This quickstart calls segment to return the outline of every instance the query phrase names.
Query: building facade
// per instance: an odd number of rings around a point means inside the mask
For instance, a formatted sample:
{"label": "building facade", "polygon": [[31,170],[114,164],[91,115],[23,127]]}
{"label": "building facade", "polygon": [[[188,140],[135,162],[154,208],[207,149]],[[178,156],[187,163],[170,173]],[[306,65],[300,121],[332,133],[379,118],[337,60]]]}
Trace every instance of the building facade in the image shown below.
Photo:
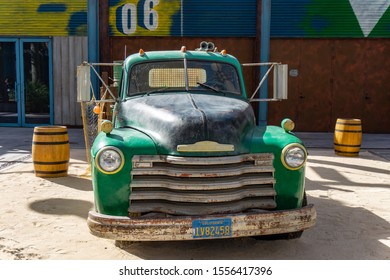
{"label": "building facade", "polygon": [[[184,44],[188,49],[197,49],[201,41],[213,42],[220,50],[225,49],[243,63],[260,61],[261,51],[268,47],[263,41],[265,35],[262,31],[262,10],[265,2],[270,3],[270,31],[269,60],[289,64],[289,99],[284,101],[269,103],[265,105],[253,104],[255,111],[265,110],[268,123],[278,125],[285,116],[295,120],[297,131],[332,132],[337,118],[358,118],[362,120],[363,131],[370,133],[390,133],[390,119],[387,115],[390,110],[390,82],[388,69],[390,62],[390,0],[236,0],[96,0],[98,25],[93,28],[98,29],[99,46],[97,55],[99,62],[119,61],[142,48],[146,51],[155,50],[178,49]],[[87,0],[59,1],[6,1],[0,0],[0,125],[26,126],[40,124],[82,125],[80,107],[76,100],[76,66],[88,58],[87,32]],[[252,94],[260,79],[260,70],[244,69],[247,91]],[[100,72],[107,72],[113,78],[113,69],[100,66]],[[271,77],[268,90],[272,93],[272,81]]]}
{"label": "building facade", "polygon": [[10,1],[0,0],[0,126],[31,126],[51,124],[60,124],[75,126],[82,124],[80,106],[76,101],[76,66],[87,59],[87,16],[86,12],[87,4],[86,0],[60,1],[24,1],[20,0]]}

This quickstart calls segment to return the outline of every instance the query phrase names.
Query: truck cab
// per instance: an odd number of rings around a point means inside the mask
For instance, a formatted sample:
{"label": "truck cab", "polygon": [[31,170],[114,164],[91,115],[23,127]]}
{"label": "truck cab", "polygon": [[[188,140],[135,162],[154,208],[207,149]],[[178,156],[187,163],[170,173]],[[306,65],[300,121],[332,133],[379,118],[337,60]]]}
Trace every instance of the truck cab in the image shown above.
{"label": "truck cab", "polygon": [[92,178],[95,203],[95,210],[89,212],[88,225],[92,234],[100,237],[122,241],[191,240],[253,236],[280,235],[287,237],[299,237],[302,231],[315,225],[316,213],[314,206],[306,202],[304,182],[307,152],[302,142],[291,131],[294,125],[290,119],[283,119],[281,126],[257,126],[254,113],[246,92],[241,65],[237,59],[224,51],[220,52],[201,48],[191,52],[182,46],[182,50],[141,52],[129,56],[124,60],[118,98],[114,106],[112,121],[104,121],[91,149]]}

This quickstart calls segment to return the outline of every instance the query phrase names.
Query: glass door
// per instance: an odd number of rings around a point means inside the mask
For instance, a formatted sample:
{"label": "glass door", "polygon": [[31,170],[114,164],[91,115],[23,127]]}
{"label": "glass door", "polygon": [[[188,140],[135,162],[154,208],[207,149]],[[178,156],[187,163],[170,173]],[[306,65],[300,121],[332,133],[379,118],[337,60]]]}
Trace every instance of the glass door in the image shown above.
{"label": "glass door", "polygon": [[50,61],[51,55],[50,40],[33,39],[22,39],[20,46],[21,50],[20,51],[22,58],[21,64],[22,90],[22,108],[21,112],[22,126],[31,126],[43,124],[52,124],[52,101],[51,94],[52,90],[51,73],[51,65]]}
{"label": "glass door", "polygon": [[19,114],[19,83],[18,50],[18,40],[0,40],[0,124],[7,126],[17,126],[21,124],[21,120]]}
{"label": "glass door", "polygon": [[32,126],[46,124],[52,124],[54,117],[53,112],[51,50],[51,41],[48,39],[18,39],[0,39],[0,126]]}

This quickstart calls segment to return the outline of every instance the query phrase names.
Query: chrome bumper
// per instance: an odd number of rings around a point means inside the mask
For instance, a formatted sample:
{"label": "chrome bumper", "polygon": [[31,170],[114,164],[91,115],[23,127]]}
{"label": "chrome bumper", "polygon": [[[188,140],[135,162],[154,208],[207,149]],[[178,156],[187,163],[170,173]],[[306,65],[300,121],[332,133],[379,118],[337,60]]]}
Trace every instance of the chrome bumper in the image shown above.
{"label": "chrome bumper", "polygon": [[90,210],[87,222],[90,230],[93,235],[104,238],[127,241],[153,241],[176,240],[194,240],[193,236],[192,221],[198,219],[217,219],[230,218],[232,221],[232,235],[226,238],[269,235],[284,233],[295,232],[307,229],[315,225],[316,219],[316,211],[313,205],[309,205],[299,209],[273,211],[245,214],[215,215],[204,217],[182,216],[178,217],[156,218],[144,218],[140,217],[134,218],[105,215]]}

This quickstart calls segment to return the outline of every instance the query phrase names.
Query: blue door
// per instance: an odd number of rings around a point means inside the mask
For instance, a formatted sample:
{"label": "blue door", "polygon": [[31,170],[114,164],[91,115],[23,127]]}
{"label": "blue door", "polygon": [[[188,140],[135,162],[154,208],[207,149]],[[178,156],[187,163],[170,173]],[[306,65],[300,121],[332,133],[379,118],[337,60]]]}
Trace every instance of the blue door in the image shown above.
{"label": "blue door", "polygon": [[21,122],[19,114],[19,105],[20,89],[18,85],[20,85],[20,78],[19,63],[18,40],[14,39],[0,39],[0,125],[21,125]]}
{"label": "blue door", "polygon": [[53,108],[51,52],[51,41],[48,39],[0,39],[0,126],[22,126],[27,127],[32,126],[53,124]]}

